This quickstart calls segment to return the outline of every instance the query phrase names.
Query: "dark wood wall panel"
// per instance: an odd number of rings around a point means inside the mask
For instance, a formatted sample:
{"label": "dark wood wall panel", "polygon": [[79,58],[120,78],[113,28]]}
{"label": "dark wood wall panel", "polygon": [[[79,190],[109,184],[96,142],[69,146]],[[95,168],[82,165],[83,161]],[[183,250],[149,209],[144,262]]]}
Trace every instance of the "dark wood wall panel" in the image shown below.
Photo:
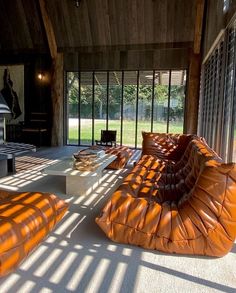
{"label": "dark wood wall panel", "polygon": [[154,69],[184,69],[188,68],[189,60],[189,49],[167,49],[165,50],[158,50],[154,51],[150,50],[146,51],[112,51],[108,52],[86,53],[79,54],[73,53],[69,54],[65,54],[64,68],[68,71],[87,70],[121,70]]}

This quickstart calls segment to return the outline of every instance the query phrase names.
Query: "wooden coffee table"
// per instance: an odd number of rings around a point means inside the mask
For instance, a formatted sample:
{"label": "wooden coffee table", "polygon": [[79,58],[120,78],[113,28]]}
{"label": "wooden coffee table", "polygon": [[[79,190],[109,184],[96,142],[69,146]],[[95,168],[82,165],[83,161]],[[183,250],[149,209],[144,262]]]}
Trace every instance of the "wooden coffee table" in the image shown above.
{"label": "wooden coffee table", "polygon": [[80,196],[89,194],[97,187],[101,180],[102,176],[102,172],[110,163],[116,159],[116,155],[105,154],[104,156],[100,157],[96,160],[96,168],[92,171],[80,171],[73,168],[74,159],[72,157],[68,158],[64,158],[59,162],[48,167],[42,170],[42,173],[50,175],[66,176],[66,195],[73,195]]}

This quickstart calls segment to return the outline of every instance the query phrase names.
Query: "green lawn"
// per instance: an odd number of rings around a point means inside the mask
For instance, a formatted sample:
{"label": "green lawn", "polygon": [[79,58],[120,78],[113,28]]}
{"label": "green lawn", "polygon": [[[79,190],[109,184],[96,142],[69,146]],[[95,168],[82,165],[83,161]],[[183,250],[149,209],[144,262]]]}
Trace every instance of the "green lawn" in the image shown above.
{"label": "green lawn", "polygon": [[[123,140],[122,144],[129,146],[134,146],[135,140],[135,121],[123,120]],[[91,144],[92,131],[92,123],[90,119],[83,119],[81,122],[81,144]],[[70,120],[69,126],[70,124],[69,133],[69,144],[78,144],[78,121],[74,119],[72,123]],[[141,147],[142,142],[142,138],[141,131],[150,131],[150,121],[139,121],[138,126],[138,136],[137,141],[139,146]],[[100,138],[101,129],[106,129],[106,124],[104,120],[96,119],[95,122],[95,129],[94,134],[95,140]],[[183,133],[183,122],[170,122],[169,129],[169,133]],[[117,130],[117,141],[120,142],[120,120],[109,120],[109,130]],[[155,122],[153,126],[153,132],[166,132],[166,122]]]}

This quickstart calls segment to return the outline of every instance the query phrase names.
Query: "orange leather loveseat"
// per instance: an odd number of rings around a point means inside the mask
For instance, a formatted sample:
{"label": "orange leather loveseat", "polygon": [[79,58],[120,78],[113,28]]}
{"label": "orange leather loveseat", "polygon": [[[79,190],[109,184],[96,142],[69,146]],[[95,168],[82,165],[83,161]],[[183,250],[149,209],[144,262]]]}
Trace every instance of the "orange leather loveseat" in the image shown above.
{"label": "orange leather loveseat", "polygon": [[57,197],[53,194],[37,192],[9,192],[0,190],[0,199],[1,203],[0,208],[0,276],[5,275],[15,269],[26,256],[42,241],[60,220],[62,218],[68,207],[67,203]]}
{"label": "orange leather loveseat", "polygon": [[97,223],[111,240],[118,242],[126,243],[171,253],[222,256],[229,252],[234,242],[236,234],[236,169],[235,164],[224,164],[214,151],[210,149],[203,139],[189,135],[179,135],[143,133],[143,148],[142,157],[118,189],[112,196],[96,219]]}

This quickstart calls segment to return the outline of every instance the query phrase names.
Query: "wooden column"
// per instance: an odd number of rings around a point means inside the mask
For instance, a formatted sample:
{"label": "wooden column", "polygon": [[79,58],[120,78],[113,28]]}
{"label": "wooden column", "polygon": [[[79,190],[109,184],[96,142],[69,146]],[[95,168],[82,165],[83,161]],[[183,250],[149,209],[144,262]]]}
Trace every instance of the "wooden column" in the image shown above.
{"label": "wooden column", "polygon": [[63,137],[64,133],[63,129],[64,123],[63,125],[64,117],[64,79],[63,74],[64,62],[64,58],[63,53],[57,53],[57,54],[56,58],[53,58],[52,67],[52,81],[51,88],[52,104],[53,120],[52,118],[53,125],[52,130],[51,145],[54,146],[62,146],[63,144]]}
{"label": "wooden column", "polygon": [[196,0],[197,8],[196,12],[195,25],[194,44],[193,48],[190,53],[189,67],[187,88],[186,101],[185,121],[184,126],[184,133],[190,133],[195,134],[197,133],[198,119],[198,115],[199,95],[200,87],[201,65],[201,49],[202,31],[204,12],[205,0]]}
{"label": "wooden column", "polygon": [[53,122],[52,129],[51,146],[63,146],[63,139],[64,131],[63,133],[64,123],[64,117],[63,113],[64,109],[64,78],[63,80],[64,61],[63,63],[64,58],[63,54],[57,52],[57,47],[56,40],[52,24],[49,15],[47,11],[45,0],[39,0],[40,9],[46,33],[49,47],[52,60],[52,73],[51,86],[52,108],[53,116],[52,120]]}
{"label": "wooden column", "polygon": [[196,54],[195,55],[193,51],[190,54],[190,63],[188,75],[187,93],[186,100],[185,122],[184,132],[186,133],[197,134],[198,118],[199,93],[200,82],[201,64],[201,59],[200,54]]}

